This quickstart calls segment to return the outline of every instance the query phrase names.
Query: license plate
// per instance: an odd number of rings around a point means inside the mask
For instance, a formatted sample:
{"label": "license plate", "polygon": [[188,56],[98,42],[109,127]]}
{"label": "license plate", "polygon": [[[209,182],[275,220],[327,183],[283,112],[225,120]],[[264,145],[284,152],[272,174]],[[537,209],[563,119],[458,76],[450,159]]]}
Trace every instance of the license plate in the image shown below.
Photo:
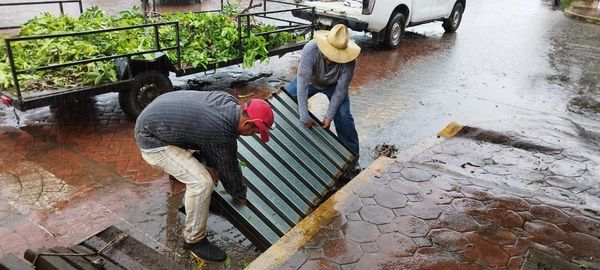
{"label": "license plate", "polygon": [[317,19],[317,23],[327,26],[332,26],[333,19],[330,18],[320,17]]}

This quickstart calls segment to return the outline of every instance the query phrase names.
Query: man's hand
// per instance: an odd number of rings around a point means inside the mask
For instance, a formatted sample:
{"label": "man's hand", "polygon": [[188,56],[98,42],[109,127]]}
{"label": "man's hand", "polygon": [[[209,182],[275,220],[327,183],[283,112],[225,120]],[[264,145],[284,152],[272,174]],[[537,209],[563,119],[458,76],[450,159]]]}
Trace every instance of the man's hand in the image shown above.
{"label": "man's hand", "polygon": [[308,128],[312,128],[313,126],[317,125],[317,123],[311,120],[307,121],[309,122],[304,123],[304,126]]}
{"label": "man's hand", "polygon": [[216,186],[218,185],[219,177],[220,179],[218,171],[215,168],[211,167],[207,167],[207,169],[209,172],[213,181],[215,186]]}
{"label": "man's hand", "polygon": [[324,129],[328,129],[330,126],[332,120],[326,117],[325,117],[322,122],[322,126]]}

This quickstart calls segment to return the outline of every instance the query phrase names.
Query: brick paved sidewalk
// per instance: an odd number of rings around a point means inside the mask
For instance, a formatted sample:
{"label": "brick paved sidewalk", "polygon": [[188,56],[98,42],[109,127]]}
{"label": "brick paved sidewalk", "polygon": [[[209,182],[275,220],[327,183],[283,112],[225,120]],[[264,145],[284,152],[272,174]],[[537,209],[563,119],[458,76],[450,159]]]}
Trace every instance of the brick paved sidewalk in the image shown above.
{"label": "brick paved sidewalk", "polygon": [[[482,130],[469,134],[474,138],[430,139],[404,153],[396,160],[380,158],[272,247],[249,265],[249,269],[281,268],[288,269],[522,269],[528,250],[533,249],[565,259],[564,267],[595,269],[600,266],[600,194],[597,156],[597,148],[570,137],[583,127],[558,119],[550,121],[532,121],[534,130],[529,137],[510,132],[503,133],[506,140],[493,140]],[[487,139],[496,143],[484,142],[476,139]],[[573,140],[562,141],[565,137]]]}

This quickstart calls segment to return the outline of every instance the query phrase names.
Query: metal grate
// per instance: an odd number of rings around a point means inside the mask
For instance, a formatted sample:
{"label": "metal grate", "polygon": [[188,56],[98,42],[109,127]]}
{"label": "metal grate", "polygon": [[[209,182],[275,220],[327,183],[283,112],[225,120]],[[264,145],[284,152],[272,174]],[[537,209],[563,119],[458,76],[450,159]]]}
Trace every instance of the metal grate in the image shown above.
{"label": "metal grate", "polygon": [[238,141],[238,158],[247,165],[241,168],[248,187],[248,206],[232,205],[232,198],[219,184],[212,197],[213,205],[251,241],[260,249],[265,250],[269,247],[319,205],[332,189],[340,176],[354,156],[332,133],[319,127],[307,130],[298,119],[297,103],[285,92],[280,91],[267,100],[273,108],[275,115],[276,128],[272,130],[269,143],[263,144],[257,136],[241,137]]}

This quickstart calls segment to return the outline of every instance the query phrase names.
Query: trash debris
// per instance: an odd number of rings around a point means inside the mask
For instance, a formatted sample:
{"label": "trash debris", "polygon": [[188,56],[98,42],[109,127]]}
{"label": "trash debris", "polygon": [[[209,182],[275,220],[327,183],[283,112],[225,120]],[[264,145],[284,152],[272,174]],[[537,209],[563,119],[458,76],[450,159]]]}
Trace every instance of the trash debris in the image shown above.
{"label": "trash debris", "polygon": [[396,158],[396,155],[398,151],[398,149],[395,145],[382,143],[384,144],[382,144],[376,145],[373,151],[373,156],[375,159],[382,156],[393,158]]}

